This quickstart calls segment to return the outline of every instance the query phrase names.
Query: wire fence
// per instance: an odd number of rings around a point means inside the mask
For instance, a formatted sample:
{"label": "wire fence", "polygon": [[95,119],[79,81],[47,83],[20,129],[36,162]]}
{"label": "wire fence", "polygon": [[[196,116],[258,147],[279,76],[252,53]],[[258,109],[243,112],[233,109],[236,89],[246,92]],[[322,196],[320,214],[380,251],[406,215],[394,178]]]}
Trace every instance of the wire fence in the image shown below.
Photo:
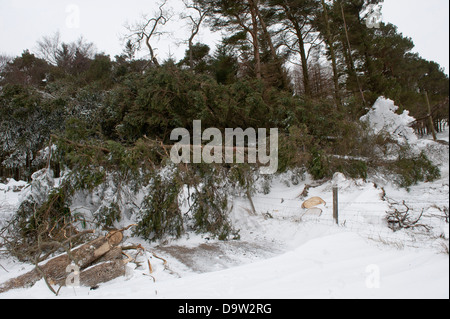
{"label": "wire fence", "polygon": [[333,216],[332,200],[324,206],[320,206],[321,214],[315,209],[311,215],[307,210],[302,208],[302,199],[286,199],[262,196],[254,196],[253,200],[255,209],[258,214],[270,218],[305,224],[318,224],[339,227],[343,230],[355,232],[368,239],[400,248],[404,247],[423,248],[432,248],[448,252],[449,229],[448,202],[443,200],[431,201],[424,201],[414,200],[405,202],[410,209],[407,213],[410,219],[417,222],[409,228],[395,229],[390,225],[388,217],[396,209],[401,212],[407,211],[402,202],[386,201],[338,201],[338,226]]}

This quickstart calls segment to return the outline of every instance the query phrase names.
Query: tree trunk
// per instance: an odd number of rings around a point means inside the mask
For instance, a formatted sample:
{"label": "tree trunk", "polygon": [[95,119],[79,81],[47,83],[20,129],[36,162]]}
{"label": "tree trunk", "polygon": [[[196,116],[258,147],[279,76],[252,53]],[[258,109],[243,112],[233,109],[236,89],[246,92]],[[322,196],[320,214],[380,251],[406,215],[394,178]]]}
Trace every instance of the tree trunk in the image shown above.
{"label": "tree trunk", "polygon": [[297,20],[291,13],[290,9],[288,5],[284,4],[283,7],[287,17],[291,22],[294,28],[296,35],[298,39],[298,44],[300,52],[300,56],[302,69],[304,92],[306,96],[310,97],[311,95],[310,80],[305,46],[303,36],[302,29],[299,24]]}
{"label": "tree trunk", "polygon": [[324,0],[321,0],[323,8],[325,24],[326,24],[326,34],[331,60],[333,72],[334,91],[335,95],[336,104],[338,109],[341,108],[341,102],[339,84],[339,74],[338,74],[336,58],[333,39],[330,26],[328,12],[327,7]]}
{"label": "tree trunk", "polygon": [[94,266],[81,272],[80,277],[80,282],[81,286],[88,287],[93,287],[101,283],[105,283],[115,279],[121,277],[125,276],[125,264],[122,259],[115,259],[117,260],[108,261]]}
{"label": "tree trunk", "polygon": [[289,82],[286,75],[283,71],[283,67],[282,62],[277,53],[270,34],[268,30],[267,25],[264,20],[263,16],[262,16],[258,7],[255,7],[255,10],[262,28],[265,37],[268,43],[272,57],[272,58],[275,63],[281,78],[282,83],[281,83],[283,88],[288,90],[289,86]]}
{"label": "tree trunk", "polygon": [[189,40],[189,61],[190,69],[192,70],[194,69],[193,52],[193,47],[192,36]]}
{"label": "tree trunk", "polygon": [[343,22],[343,24],[345,32],[345,36],[347,43],[348,47],[348,55],[351,69],[353,74],[354,74],[355,78],[364,106],[367,107],[367,103],[365,99],[364,93],[362,89],[361,82],[360,84],[359,78],[354,67],[354,64],[352,55],[352,51],[348,32],[344,9],[342,3],[343,2],[340,2],[340,6]]}
{"label": "tree trunk", "polygon": [[304,86],[306,96],[311,97],[312,93],[311,92],[311,87],[307,60],[305,47],[303,38],[300,34],[299,39],[299,44],[301,60]]}
{"label": "tree trunk", "polygon": [[255,8],[256,5],[255,0],[249,0],[249,4],[252,20],[252,31],[250,32],[252,37],[254,50],[255,66],[255,72],[257,80],[262,78],[261,69],[261,65],[260,50],[258,34],[258,25],[257,16]]}
{"label": "tree trunk", "polygon": [[150,54],[150,59],[153,64],[158,67],[160,66],[160,65],[157,59],[154,54],[154,51],[150,43],[150,37],[147,36],[146,39],[146,44],[149,50]]}
{"label": "tree trunk", "polygon": [[437,136],[434,127],[434,122],[433,120],[431,107],[428,95],[428,94],[425,90],[425,95],[427,106],[428,115],[429,123],[431,131],[433,138],[434,141],[437,141]]}

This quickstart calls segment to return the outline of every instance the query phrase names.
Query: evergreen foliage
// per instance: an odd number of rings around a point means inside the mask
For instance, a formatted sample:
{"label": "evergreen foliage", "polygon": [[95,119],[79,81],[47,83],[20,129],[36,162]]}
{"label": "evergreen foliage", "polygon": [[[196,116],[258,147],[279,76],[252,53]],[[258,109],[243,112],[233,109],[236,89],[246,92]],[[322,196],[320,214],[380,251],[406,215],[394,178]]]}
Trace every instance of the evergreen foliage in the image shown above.
{"label": "evergreen foliage", "polygon": [[[135,234],[149,240],[178,237],[188,230],[211,234],[221,239],[238,238],[238,231],[233,228],[228,216],[231,207],[230,196],[238,192],[248,195],[254,192],[255,167],[248,165],[181,165],[165,177],[160,173],[166,169],[171,131],[177,127],[192,131],[193,120],[201,120],[203,128],[215,127],[224,132],[225,128],[278,128],[280,133],[279,172],[306,168],[315,179],[330,178],[336,170],[355,178],[366,178],[370,169],[377,169],[383,159],[373,150],[392,142],[381,137],[369,138],[358,120],[380,95],[390,98],[418,119],[428,114],[424,106],[424,92],[428,94],[438,121],[448,119],[449,80],[439,65],[412,53],[413,41],[399,33],[395,25],[382,23],[378,29],[368,29],[360,13],[369,5],[381,1],[345,0],[334,1],[310,0],[281,1],[269,0],[225,1],[221,0],[198,0],[193,3],[206,14],[208,27],[212,29],[225,28],[222,43],[214,50],[202,43],[192,44],[181,61],[157,62],[136,58],[136,44],[128,40],[123,54],[112,59],[108,54],[93,52],[93,45],[82,40],[69,44],[61,43],[58,36],[40,41],[41,53],[38,57],[26,50],[19,57],[9,60],[0,68],[0,176],[30,180],[33,173],[43,168],[50,168],[56,179],[64,172],[65,184],[46,194],[44,201],[25,202],[19,210],[19,224],[25,244],[37,240],[33,233],[36,227],[58,227],[60,220],[76,216],[69,209],[73,194],[80,191],[90,192],[110,182],[116,185],[129,185],[134,193],[147,189],[142,204],[136,211],[138,223]],[[407,187],[419,181],[437,178],[440,173],[422,153],[419,157],[404,156],[384,167],[400,177],[399,185]],[[122,220],[124,203],[117,198],[97,209],[93,217],[97,227],[112,227]],[[188,211],[183,213],[179,202],[188,188]],[[287,66],[292,59],[300,66],[291,73]],[[310,55],[307,51],[306,43],[312,43]],[[325,57],[330,65],[318,62]]]}

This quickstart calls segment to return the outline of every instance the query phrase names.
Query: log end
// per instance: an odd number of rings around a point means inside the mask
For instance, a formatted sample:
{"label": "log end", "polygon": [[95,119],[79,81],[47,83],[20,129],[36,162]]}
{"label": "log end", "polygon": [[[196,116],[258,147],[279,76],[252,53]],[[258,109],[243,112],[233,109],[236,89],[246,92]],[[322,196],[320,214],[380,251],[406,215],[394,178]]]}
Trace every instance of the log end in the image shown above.
{"label": "log end", "polygon": [[116,246],[120,244],[122,242],[123,238],[124,237],[122,232],[120,231],[112,231],[114,232],[110,232],[107,237],[108,239],[109,244],[112,246]]}

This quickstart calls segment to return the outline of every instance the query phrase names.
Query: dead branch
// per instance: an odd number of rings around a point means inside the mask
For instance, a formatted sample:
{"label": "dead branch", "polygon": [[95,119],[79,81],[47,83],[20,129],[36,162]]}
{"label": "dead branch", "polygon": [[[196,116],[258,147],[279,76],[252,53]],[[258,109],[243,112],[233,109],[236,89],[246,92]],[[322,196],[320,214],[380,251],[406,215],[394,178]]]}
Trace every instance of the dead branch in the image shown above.
{"label": "dead branch", "polygon": [[163,7],[167,4],[167,0],[164,0],[159,6],[158,12],[154,13],[154,17],[150,18],[144,16],[142,22],[138,22],[133,25],[126,26],[126,27],[130,33],[126,38],[132,41],[134,46],[136,46],[138,50],[142,47],[142,43],[145,43],[149,51],[150,55],[150,62],[156,66],[160,65],[156,57],[151,41],[154,37],[158,37],[165,33],[157,30],[160,25],[166,25],[171,18],[170,13]]}
{"label": "dead branch", "polygon": [[0,267],[8,273],[10,272],[4,267],[4,266],[0,264]]}
{"label": "dead branch", "polygon": [[405,201],[403,201],[403,205],[406,209],[405,211],[401,211],[396,208],[392,212],[388,212],[386,217],[389,228],[393,230],[394,232],[398,231],[402,229],[412,229],[420,227],[424,228],[426,231],[430,231],[431,227],[427,225],[418,223],[423,215],[424,211],[423,208],[420,214],[417,219],[413,219],[410,214],[410,208],[407,206]]}
{"label": "dead branch", "polygon": [[201,25],[206,18],[210,11],[209,9],[203,10],[199,4],[195,2],[197,1],[190,2],[187,0],[182,0],[187,10],[188,9],[195,10],[197,15],[198,16],[194,16],[190,14],[182,13],[181,16],[182,19],[189,19],[190,21],[189,25],[191,29],[191,33],[188,40],[189,50],[189,63],[191,70],[194,68],[193,53],[193,46],[194,40],[200,31]]}

